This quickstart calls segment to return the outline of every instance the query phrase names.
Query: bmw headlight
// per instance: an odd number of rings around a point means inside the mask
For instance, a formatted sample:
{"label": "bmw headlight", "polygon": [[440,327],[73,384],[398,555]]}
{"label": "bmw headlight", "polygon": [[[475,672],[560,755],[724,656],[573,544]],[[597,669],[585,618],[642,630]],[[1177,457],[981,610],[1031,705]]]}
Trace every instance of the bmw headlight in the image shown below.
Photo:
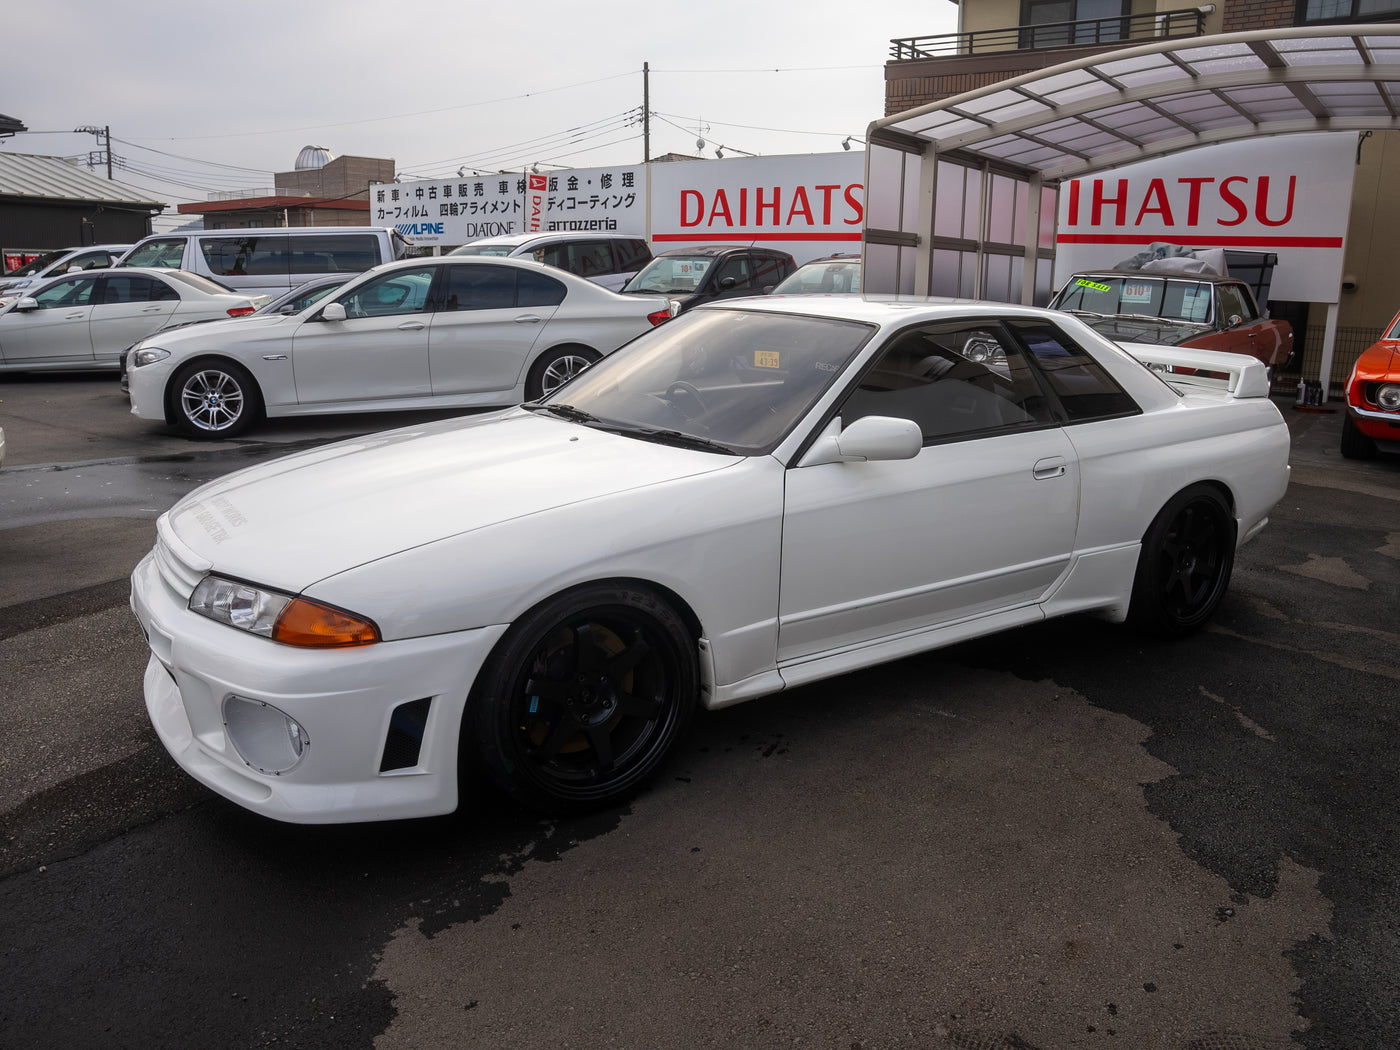
{"label": "bmw headlight", "polygon": [[1383,409],[1390,411],[1400,411],[1400,384],[1382,384],[1376,392],[1376,403]]}
{"label": "bmw headlight", "polygon": [[373,622],[349,612],[301,597],[291,596],[238,581],[211,575],[200,581],[190,598],[188,609],[234,628],[290,645],[302,647],[349,647],[371,644],[381,640],[378,628]]}
{"label": "bmw headlight", "polygon": [[128,362],[131,367],[137,367],[152,364],[170,357],[169,351],[158,348],[141,348],[131,354]]}

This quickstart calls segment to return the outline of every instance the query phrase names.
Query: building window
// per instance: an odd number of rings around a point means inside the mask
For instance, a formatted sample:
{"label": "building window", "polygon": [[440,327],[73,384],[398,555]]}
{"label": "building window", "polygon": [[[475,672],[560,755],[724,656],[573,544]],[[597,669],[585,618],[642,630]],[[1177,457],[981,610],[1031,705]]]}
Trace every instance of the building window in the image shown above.
{"label": "building window", "polygon": [[1044,48],[1117,41],[1128,37],[1128,25],[1120,19],[1130,14],[1130,0],[1022,0],[1021,23],[1021,47]]}
{"label": "building window", "polygon": [[1299,24],[1349,22],[1366,22],[1400,17],[1400,3],[1395,0],[1299,0],[1296,19]]}

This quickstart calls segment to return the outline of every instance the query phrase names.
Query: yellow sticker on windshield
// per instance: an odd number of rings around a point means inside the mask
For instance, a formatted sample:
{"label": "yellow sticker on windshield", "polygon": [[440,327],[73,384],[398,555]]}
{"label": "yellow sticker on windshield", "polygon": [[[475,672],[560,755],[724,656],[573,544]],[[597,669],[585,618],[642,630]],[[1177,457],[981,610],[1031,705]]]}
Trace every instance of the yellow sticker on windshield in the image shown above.
{"label": "yellow sticker on windshield", "polygon": [[754,353],[754,366],[758,368],[770,368],[775,369],[780,368],[780,354],[776,351],[766,351],[756,350]]}
{"label": "yellow sticker on windshield", "polygon": [[1077,286],[1092,290],[1104,292],[1108,292],[1112,290],[1112,286],[1108,284],[1096,282],[1086,279],[1079,279],[1075,282]]}

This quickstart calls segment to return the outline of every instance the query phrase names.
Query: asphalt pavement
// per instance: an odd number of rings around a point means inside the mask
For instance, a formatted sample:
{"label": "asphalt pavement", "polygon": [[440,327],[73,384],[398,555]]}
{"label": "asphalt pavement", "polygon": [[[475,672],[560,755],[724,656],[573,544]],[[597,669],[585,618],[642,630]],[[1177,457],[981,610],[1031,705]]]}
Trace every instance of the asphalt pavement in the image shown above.
{"label": "asphalt pavement", "polygon": [[0,417],[10,448],[0,479],[0,986],[0,1048],[157,1047],[918,1047],[1015,1050],[1119,1046],[1195,1050],[1388,1050],[1400,1044],[1400,848],[1396,735],[1400,689],[1400,458],[1354,464],[1339,457],[1340,415],[1281,407],[1293,433],[1293,483],[1261,536],[1240,551],[1230,596],[1205,632],[1163,644],[1084,617],[1048,622],[703,716],[663,775],[629,806],[573,821],[541,821],[477,786],[463,813],[435,820],[316,829],[275,824],[216,798],[178,771],[153,738],[140,695],[146,650],[126,604],[126,575],[152,542],[155,515],[200,481],[291,449],[422,417],[357,417],[278,424],[221,447],[186,441],[131,417],[110,378],[0,379]]}

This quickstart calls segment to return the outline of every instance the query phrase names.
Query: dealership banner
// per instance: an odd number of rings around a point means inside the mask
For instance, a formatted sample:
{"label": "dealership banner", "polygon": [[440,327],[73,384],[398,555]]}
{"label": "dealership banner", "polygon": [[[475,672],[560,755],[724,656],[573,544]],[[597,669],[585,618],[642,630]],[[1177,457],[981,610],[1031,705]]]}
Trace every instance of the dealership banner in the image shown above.
{"label": "dealership banner", "polygon": [[646,229],[645,167],[637,165],[546,172],[525,172],[370,185],[371,223],[393,226],[422,246],[455,246],[482,238],[529,232],[615,232],[644,236]]}
{"label": "dealership banner", "polygon": [[1230,248],[1278,254],[1270,297],[1277,300],[1337,302],[1342,273],[1345,235],[1350,211],[1356,149],[1355,134],[1322,133],[1268,137],[1210,146],[1129,165],[1066,182],[1060,188],[1055,277],[1057,285],[1077,270],[1106,267],[1136,254],[1156,240],[1193,248]]}
{"label": "dealership banner", "polygon": [[839,252],[860,254],[864,214],[864,154],[858,151],[827,154],[774,156],[657,164],[652,169],[651,238],[654,251],[705,244],[753,244],[786,250],[800,262]]}

